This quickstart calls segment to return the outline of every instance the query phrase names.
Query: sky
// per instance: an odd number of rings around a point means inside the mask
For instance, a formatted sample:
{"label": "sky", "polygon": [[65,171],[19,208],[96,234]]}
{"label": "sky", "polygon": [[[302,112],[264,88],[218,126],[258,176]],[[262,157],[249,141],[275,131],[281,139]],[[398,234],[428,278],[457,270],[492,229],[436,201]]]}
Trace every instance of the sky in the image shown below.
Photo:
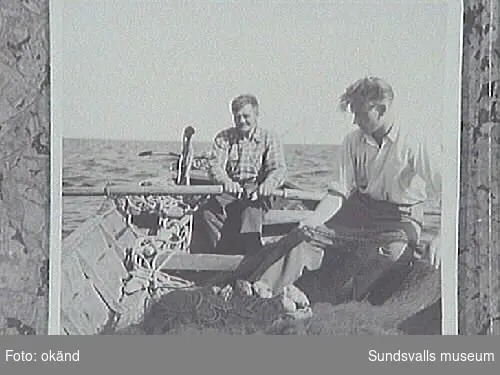
{"label": "sky", "polygon": [[398,112],[402,122],[435,135],[442,127],[443,99],[446,94],[444,79],[447,15],[445,2],[391,1],[242,2],[246,5],[225,1],[133,1],[90,0],[61,2],[61,65],[56,66],[53,84],[59,86],[62,115],[62,133],[64,137],[179,141],[184,126],[195,126],[197,141],[210,141],[218,130],[232,125],[229,102],[240,93],[254,93],[260,101],[259,125],[279,133],[287,144],[339,144],[346,133],[353,128],[351,116],[338,111],[337,102],[345,87],[360,77],[374,75],[387,79],[394,87]]}

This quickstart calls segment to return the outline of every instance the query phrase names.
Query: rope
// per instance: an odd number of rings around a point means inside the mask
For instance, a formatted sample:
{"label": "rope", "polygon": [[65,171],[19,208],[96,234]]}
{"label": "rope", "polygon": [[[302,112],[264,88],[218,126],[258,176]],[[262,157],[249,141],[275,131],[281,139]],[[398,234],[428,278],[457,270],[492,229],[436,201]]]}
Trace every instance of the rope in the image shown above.
{"label": "rope", "polygon": [[[158,225],[159,233],[155,236],[147,236],[139,235],[134,245],[126,250],[125,266],[129,273],[128,278],[123,281],[121,300],[138,292],[146,292],[149,300],[153,300],[170,291],[193,287],[194,283],[166,273],[162,269],[178,251],[188,252],[192,236],[193,222],[193,213],[198,209],[198,205],[193,207],[183,201],[183,197],[169,196],[127,196],[115,199],[116,206],[126,218],[127,224],[133,229],[132,219],[134,215],[149,214],[157,214],[159,219]],[[134,233],[139,234],[135,229]]]}
{"label": "rope", "polygon": [[324,244],[325,242],[329,245],[337,247],[343,247],[347,250],[353,249],[370,247],[379,250],[392,243],[397,242],[405,242],[409,244],[413,252],[412,257],[413,261],[422,262],[427,262],[427,258],[429,249],[426,245],[420,243],[414,238],[403,228],[393,229],[367,229],[369,228],[350,230],[346,228],[338,230],[327,229],[319,227],[314,228],[306,228],[305,231],[311,242],[317,241]]}
{"label": "rope", "polygon": [[[125,217],[126,222],[129,227],[134,229],[133,221],[134,217],[147,214],[157,215],[158,219],[157,227],[158,231],[158,237],[169,243],[169,249],[178,251],[189,252],[193,229],[193,214],[198,210],[199,202],[193,202],[190,204],[184,202],[183,197],[171,196],[127,196],[115,199],[115,206]],[[134,233],[139,233],[134,230]]]}
{"label": "rope", "polygon": [[147,291],[150,298],[155,298],[174,290],[193,287],[194,283],[166,273],[162,269],[176,253],[168,248],[168,242],[152,237],[143,237],[138,239],[133,247],[128,249],[128,253],[125,260],[125,265],[129,272],[129,277],[124,283],[122,291],[122,298],[127,295],[140,291]]}

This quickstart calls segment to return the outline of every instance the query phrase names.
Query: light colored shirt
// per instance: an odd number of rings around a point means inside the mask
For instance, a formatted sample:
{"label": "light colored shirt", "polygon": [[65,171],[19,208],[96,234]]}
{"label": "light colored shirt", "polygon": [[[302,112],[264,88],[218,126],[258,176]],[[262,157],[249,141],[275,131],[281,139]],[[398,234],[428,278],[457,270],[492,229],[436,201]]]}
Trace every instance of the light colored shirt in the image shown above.
{"label": "light colored shirt", "polygon": [[234,181],[241,183],[248,182],[256,182],[261,183],[265,180],[278,187],[285,182],[287,170],[285,160],[283,145],[279,138],[271,132],[262,128],[258,127],[253,130],[248,138],[244,138],[236,128],[232,127],[224,130],[217,134],[214,140],[209,158],[210,173],[213,179],[217,182],[222,183],[229,178]]}
{"label": "light colored shirt", "polygon": [[340,177],[339,185],[334,187],[347,197],[356,189],[374,199],[387,201],[398,204],[414,204],[427,200],[429,192],[438,196],[441,192],[441,148],[434,142],[430,143],[425,137],[415,132],[409,132],[394,124],[391,129],[384,137],[380,147],[372,137],[364,133],[358,128],[347,135],[342,143]]}

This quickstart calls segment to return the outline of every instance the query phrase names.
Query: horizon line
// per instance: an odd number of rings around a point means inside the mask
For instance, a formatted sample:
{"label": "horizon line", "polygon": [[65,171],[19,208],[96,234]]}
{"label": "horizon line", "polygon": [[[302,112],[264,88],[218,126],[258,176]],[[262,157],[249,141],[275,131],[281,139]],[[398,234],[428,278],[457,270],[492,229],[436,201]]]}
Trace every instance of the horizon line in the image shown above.
{"label": "horizon line", "polygon": [[[65,136],[60,137],[64,140],[86,140],[107,141],[111,141],[134,142],[157,142],[155,143],[170,142],[182,144],[181,140],[169,140],[147,139],[143,139],[121,138],[113,138],[91,137],[83,137]],[[312,143],[288,143],[284,142],[283,145],[309,145],[314,146],[312,145],[328,146],[326,145],[340,146],[342,143],[324,143],[320,142]],[[212,143],[214,140],[201,140],[197,139],[192,142],[205,143]]]}

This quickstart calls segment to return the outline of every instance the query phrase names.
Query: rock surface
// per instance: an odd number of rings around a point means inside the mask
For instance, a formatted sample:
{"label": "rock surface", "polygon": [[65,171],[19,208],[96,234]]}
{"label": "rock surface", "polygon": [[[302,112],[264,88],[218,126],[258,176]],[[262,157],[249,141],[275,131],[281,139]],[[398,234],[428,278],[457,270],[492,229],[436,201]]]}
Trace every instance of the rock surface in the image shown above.
{"label": "rock surface", "polygon": [[461,183],[459,234],[459,272],[458,279],[459,335],[500,335],[500,240],[500,207],[499,203],[500,193],[500,71],[499,4],[498,0],[469,0],[464,3],[462,106]]}
{"label": "rock surface", "polygon": [[49,115],[49,51],[48,28],[48,0],[2,0],[0,8],[0,287],[0,334],[45,335],[48,330],[48,271],[49,248],[48,244],[49,186]]}

